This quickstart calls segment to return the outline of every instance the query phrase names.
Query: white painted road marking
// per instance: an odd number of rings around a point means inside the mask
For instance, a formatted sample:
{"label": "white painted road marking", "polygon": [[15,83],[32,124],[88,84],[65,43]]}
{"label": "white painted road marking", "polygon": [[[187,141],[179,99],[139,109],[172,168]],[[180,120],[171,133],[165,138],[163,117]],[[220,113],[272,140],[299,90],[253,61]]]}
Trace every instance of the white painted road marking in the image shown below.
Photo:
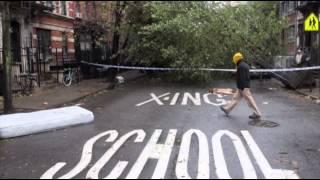
{"label": "white painted road marking", "polygon": [[[192,104],[193,105],[197,106],[201,106],[202,104],[202,98],[204,103],[215,106],[219,106],[227,104],[226,100],[222,98],[224,97],[224,96],[220,94],[215,94],[209,93],[203,94],[201,97],[201,93],[197,92],[193,94],[188,92],[184,92],[182,98],[181,105],[184,106]],[[151,99],[148,100],[135,105],[137,106],[135,107],[139,107],[147,104],[152,102],[156,102],[158,106],[168,105],[173,106],[177,104],[181,93],[166,93],[159,96],[157,96],[153,93],[150,94],[151,98]],[[209,96],[215,96],[216,103],[210,100]],[[170,101],[171,98],[171,102],[169,104],[164,101]],[[172,98],[169,95],[174,94]]]}
{"label": "white painted road marking", "polygon": [[158,96],[157,96],[153,93],[149,94],[151,95],[152,99],[145,101],[136,105],[138,107],[151,102],[154,101],[155,101],[159,104],[157,105],[163,105],[163,104],[160,100],[159,98],[169,95],[171,93],[166,93],[162,95]]}
{"label": "white painted road marking", "polygon": [[201,102],[200,93],[195,93],[195,97],[189,93],[185,93],[182,101],[182,105],[184,106],[188,104],[188,100],[191,100],[192,101],[194,105],[199,106],[201,105]]}
{"label": "white painted road marking", "polygon": [[229,137],[232,141],[238,155],[245,179],[257,179],[257,176],[255,170],[245,149],[244,145],[243,145],[241,140],[238,136],[233,133],[229,131],[223,130],[224,131],[219,131],[213,136],[212,140],[213,152],[215,161],[216,171],[218,178],[225,179],[231,179],[231,177],[228,170],[224,156],[221,139],[224,135]]}
{"label": "white painted road marking", "polygon": [[[190,148],[194,148],[191,143],[192,136],[195,135],[198,139],[199,147],[194,147],[199,149],[197,178],[208,179],[213,176],[209,174],[216,168],[216,174],[218,178],[229,179],[231,178],[226,162],[223,149],[230,147],[223,147],[222,137],[225,136],[231,139],[238,156],[243,173],[244,178],[250,178],[257,179],[256,171],[240,137],[233,133],[227,130],[221,130],[215,133],[212,137],[213,159],[210,159],[209,152],[209,146],[207,136],[200,130],[192,129],[183,134],[180,149],[175,167],[176,177],[182,179],[189,179],[191,178],[188,172],[188,165]],[[77,165],[66,174],[58,179],[70,179],[76,177],[88,167],[92,160],[93,146],[99,139],[108,136],[105,142],[114,143],[98,161],[88,170],[86,178],[91,179],[97,179],[102,168],[106,166],[111,159],[119,150],[131,137],[136,136],[133,143],[140,143],[144,142],[146,135],[145,130],[134,130],[124,135],[115,141],[118,137],[118,131],[112,130],[101,133],[87,141],[84,145],[81,158]],[[168,135],[164,144],[157,144],[162,133],[161,129],[155,130],[150,139],[125,178],[132,179],[138,179],[149,159],[157,159],[158,161],[152,176],[153,179],[161,179],[165,177],[176,137],[177,133],[176,129],[170,129]],[[294,171],[282,169],[273,169],[253,138],[248,131],[241,131],[241,133],[263,175],[268,179],[299,179],[299,177]],[[119,161],[104,179],[114,179],[120,177],[128,166],[129,161]],[[40,179],[52,179],[55,174],[63,168],[67,163],[61,162],[53,166],[42,175]],[[210,167],[210,160],[214,163],[215,167]]]}
{"label": "white painted road marking", "polygon": [[222,99],[222,95],[218,94],[217,96],[218,96],[217,102],[218,102],[220,103],[215,103],[211,101],[210,102],[209,95],[213,95],[209,93],[208,93],[203,95],[204,101],[208,104],[210,104],[216,106],[222,106],[227,104],[226,100],[224,99]]}
{"label": "white painted road marking", "polygon": [[[73,169],[68,173],[60,178],[58,179],[70,179],[74,177],[85,169],[89,164],[91,162],[92,156],[93,145],[101,138],[107,136],[108,136],[106,142],[113,142],[118,136],[118,132],[114,130],[110,130],[112,131],[107,131],[96,136],[87,141],[85,145],[84,146],[80,162],[78,163],[74,169]],[[52,179],[55,174],[62,168],[67,164],[64,162],[60,162],[62,163],[58,163],[47,171],[41,178],[42,179]]]}
{"label": "white painted road marking", "polygon": [[267,179],[299,179],[299,177],[294,171],[279,169],[272,169],[271,165],[270,165],[262,152],[248,131],[241,131],[241,133],[243,136],[252,152],[253,156],[255,157],[256,161],[264,175]]}
{"label": "white painted road marking", "polygon": [[[88,171],[87,176],[88,179],[99,179],[98,175],[104,165],[108,164],[107,163],[112,157],[127,140],[134,135],[138,135],[137,136],[134,142],[143,142],[144,139],[146,135],[144,131],[142,130],[136,130],[128,133],[122,137],[105,153],[95,164],[92,168]],[[117,167],[120,168],[124,168],[124,162],[123,162]],[[114,169],[114,171],[120,171],[119,169]],[[119,174],[119,173],[110,173],[113,174]],[[121,175],[122,172],[120,172]],[[125,169],[120,169],[123,170]],[[119,177],[114,177],[117,178]]]}
{"label": "white painted road marking", "polygon": [[190,176],[188,172],[188,167],[189,153],[191,142],[192,135],[194,134],[197,136],[199,143],[199,152],[198,169],[198,173],[197,178],[200,179],[209,179],[210,177],[209,162],[209,147],[207,139],[205,134],[199,130],[196,130],[192,129],[188,131],[183,135],[183,136],[180,148],[180,150],[176,166],[176,175],[178,179],[192,179]]}
{"label": "white painted road marking", "polygon": [[174,97],[173,97],[171,102],[170,105],[174,106],[177,102],[180,95],[180,93],[175,93]]}
{"label": "white painted road marking", "polygon": [[155,170],[153,174],[152,179],[163,179],[165,176],[165,172],[166,172],[170,157],[173,145],[174,145],[175,138],[177,131],[178,130],[170,130],[166,141],[165,144],[157,144],[158,141],[162,132],[162,130],[156,130],[152,136],[150,140],[142,152],[140,156],[136,162],[127,176],[127,179],[137,179],[141,173],[148,159],[158,159],[158,162]]}

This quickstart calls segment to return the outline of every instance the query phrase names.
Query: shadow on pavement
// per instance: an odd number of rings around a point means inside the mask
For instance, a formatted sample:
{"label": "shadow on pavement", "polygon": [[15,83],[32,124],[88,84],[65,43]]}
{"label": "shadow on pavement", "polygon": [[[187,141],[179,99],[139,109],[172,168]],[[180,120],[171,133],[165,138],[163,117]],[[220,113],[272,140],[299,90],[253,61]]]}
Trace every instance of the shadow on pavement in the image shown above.
{"label": "shadow on pavement", "polygon": [[248,124],[252,126],[258,127],[273,128],[280,126],[281,125],[275,122],[264,120],[253,120],[248,123]]}

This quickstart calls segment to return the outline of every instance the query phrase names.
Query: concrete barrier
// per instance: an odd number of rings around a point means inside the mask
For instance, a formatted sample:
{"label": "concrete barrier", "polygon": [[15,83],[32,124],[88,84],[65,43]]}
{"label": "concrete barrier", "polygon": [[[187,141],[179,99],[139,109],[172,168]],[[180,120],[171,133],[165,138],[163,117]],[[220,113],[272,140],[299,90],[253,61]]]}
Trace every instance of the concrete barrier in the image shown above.
{"label": "concrete barrier", "polygon": [[62,128],[66,127],[71,126],[93,122],[94,118],[93,113],[83,108],[76,106],[71,106],[73,107],[68,107],[49,110],[45,110],[36,112],[26,113],[20,113],[0,116],[0,139],[10,138],[15,137],[33,134]]}

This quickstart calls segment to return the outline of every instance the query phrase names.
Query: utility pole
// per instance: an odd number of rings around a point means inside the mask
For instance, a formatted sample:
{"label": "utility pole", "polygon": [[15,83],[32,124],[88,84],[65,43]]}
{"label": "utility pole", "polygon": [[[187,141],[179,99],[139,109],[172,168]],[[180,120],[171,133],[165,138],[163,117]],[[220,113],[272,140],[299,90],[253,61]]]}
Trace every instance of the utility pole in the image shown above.
{"label": "utility pole", "polygon": [[4,106],[4,112],[5,114],[13,112],[12,93],[11,81],[12,63],[11,41],[11,31],[10,33],[11,25],[10,6],[10,2],[6,1],[5,1],[1,3],[2,7],[2,13],[3,43],[3,49],[2,53],[3,61],[3,76],[4,74],[3,81],[3,86]]}

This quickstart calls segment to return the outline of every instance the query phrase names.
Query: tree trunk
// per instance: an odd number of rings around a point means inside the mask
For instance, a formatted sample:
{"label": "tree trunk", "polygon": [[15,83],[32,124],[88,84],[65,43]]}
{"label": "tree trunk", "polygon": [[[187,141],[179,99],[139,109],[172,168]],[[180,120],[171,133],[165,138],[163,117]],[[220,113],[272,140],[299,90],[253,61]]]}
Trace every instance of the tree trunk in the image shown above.
{"label": "tree trunk", "polygon": [[[120,35],[119,31],[121,20],[121,10],[120,1],[118,1],[116,2],[115,13],[115,18],[114,29],[112,45],[112,56],[111,63],[116,66],[119,60],[119,54],[118,56],[119,46]],[[117,73],[117,69],[113,68],[110,71],[110,79],[113,83],[114,81]]]}
{"label": "tree trunk", "polygon": [[3,87],[4,105],[4,113],[9,113],[13,112],[12,94],[11,79],[12,63],[11,42],[11,38],[10,29],[11,23],[9,2],[4,2],[3,6],[2,17],[3,38],[3,57],[4,73],[3,71],[4,77],[3,81],[4,85]]}

